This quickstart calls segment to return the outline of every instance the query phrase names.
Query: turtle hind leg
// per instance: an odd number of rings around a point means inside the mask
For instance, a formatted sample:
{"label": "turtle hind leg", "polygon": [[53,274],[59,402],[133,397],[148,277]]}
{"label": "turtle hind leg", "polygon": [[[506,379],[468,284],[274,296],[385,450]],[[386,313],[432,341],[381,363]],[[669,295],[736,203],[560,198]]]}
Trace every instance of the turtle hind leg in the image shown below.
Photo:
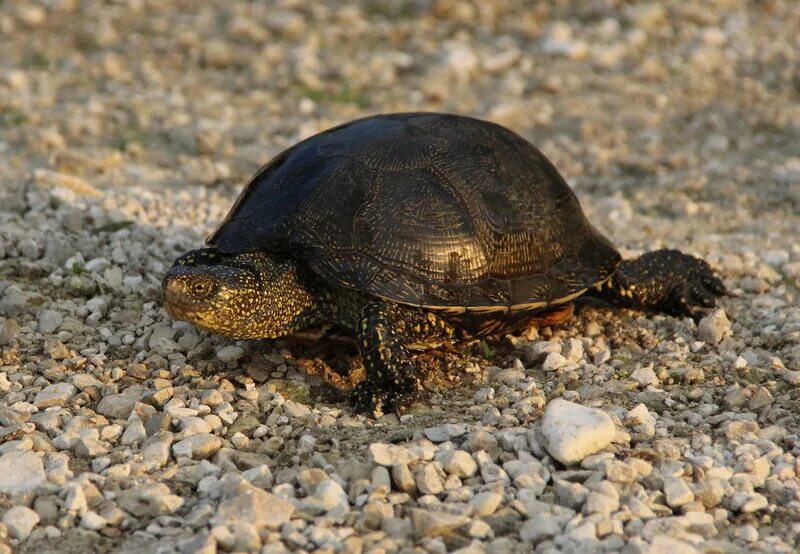
{"label": "turtle hind leg", "polygon": [[718,297],[728,293],[725,285],[715,274],[707,262],[703,260],[676,250],[663,249],[643,254],[638,258],[623,261],[614,275],[597,290],[591,291],[592,295],[618,306],[659,312],[678,317],[690,316],[696,319],[698,314],[698,308],[710,308],[715,306]]}
{"label": "turtle hind leg", "polygon": [[419,386],[418,370],[411,359],[407,345],[439,338],[448,338],[454,336],[454,328],[442,318],[432,312],[406,306],[376,300],[367,304],[362,311],[357,330],[358,346],[366,369],[367,379],[356,386],[350,396],[356,411],[369,413],[399,411],[415,400]]}

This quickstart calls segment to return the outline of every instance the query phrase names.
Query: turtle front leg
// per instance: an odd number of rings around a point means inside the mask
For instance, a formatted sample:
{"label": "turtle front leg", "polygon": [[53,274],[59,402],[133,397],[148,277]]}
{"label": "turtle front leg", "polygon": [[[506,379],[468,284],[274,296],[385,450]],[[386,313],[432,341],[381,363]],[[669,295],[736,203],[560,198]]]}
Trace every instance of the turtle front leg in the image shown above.
{"label": "turtle front leg", "polygon": [[367,304],[362,311],[357,331],[357,342],[366,370],[367,378],[354,389],[351,399],[357,411],[372,413],[379,411],[386,413],[393,410],[400,410],[415,399],[419,385],[418,369],[412,362],[407,346],[414,343],[452,337],[455,329],[442,318],[431,312],[411,307],[376,300]]}
{"label": "turtle front leg", "polygon": [[678,317],[688,316],[695,317],[697,313],[696,308],[709,308],[715,306],[717,297],[727,293],[725,285],[715,274],[707,262],[703,260],[676,250],[662,249],[644,254],[638,258],[623,261],[614,275],[602,285],[599,291],[591,291],[593,295],[618,306],[655,311]]}

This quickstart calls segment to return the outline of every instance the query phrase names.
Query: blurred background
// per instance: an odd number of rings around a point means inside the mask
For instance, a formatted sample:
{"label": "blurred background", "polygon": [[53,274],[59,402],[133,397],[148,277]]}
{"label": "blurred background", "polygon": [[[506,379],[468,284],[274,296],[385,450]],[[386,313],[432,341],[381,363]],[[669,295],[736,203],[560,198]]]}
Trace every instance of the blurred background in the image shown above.
{"label": "blurred background", "polygon": [[[42,167],[83,178],[100,187],[240,184],[257,166],[297,140],[332,125],[370,113],[411,110],[441,110],[476,115],[507,125],[534,141],[569,178],[591,177],[589,186],[601,186],[603,176],[634,180],[680,172],[685,187],[707,173],[700,160],[715,160],[714,170],[724,172],[734,155],[752,170],[775,164],[780,153],[797,149],[800,82],[800,5],[794,1],[627,2],[612,0],[558,2],[433,0],[299,1],[82,0],[8,1],[0,2],[0,149],[12,170]],[[681,194],[667,208],[678,209],[686,201]]]}

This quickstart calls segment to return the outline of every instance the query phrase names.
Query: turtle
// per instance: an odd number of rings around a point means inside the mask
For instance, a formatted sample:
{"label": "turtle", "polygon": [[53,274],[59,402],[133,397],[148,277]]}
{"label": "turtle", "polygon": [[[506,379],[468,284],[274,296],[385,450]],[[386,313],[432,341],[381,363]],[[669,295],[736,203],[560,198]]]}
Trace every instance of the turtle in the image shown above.
{"label": "turtle", "polygon": [[410,350],[424,345],[517,332],[531,325],[553,325],[571,316],[573,300],[585,294],[616,306],[695,318],[714,305],[727,289],[706,261],[673,249],[660,249],[624,261],[616,248],[587,219],[576,196],[551,162],[527,140],[500,124],[446,112],[385,113],[352,121],[308,137],[274,157],[251,177],[220,226],[206,239],[206,246],[179,256],[162,280],[164,307],[173,318],[188,321],[206,330],[235,339],[278,338],[321,324],[334,324],[354,334],[367,378],[353,389],[351,399],[356,410],[375,414],[404,408],[418,397],[420,381]]}

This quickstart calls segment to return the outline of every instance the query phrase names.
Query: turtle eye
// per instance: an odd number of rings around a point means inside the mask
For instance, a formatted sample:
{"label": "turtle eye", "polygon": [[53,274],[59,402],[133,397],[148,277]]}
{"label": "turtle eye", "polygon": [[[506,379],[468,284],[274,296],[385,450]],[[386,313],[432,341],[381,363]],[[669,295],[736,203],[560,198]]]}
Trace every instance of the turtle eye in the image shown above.
{"label": "turtle eye", "polygon": [[205,280],[196,281],[190,285],[191,291],[194,295],[199,296],[204,296],[210,293],[212,287],[210,282]]}

